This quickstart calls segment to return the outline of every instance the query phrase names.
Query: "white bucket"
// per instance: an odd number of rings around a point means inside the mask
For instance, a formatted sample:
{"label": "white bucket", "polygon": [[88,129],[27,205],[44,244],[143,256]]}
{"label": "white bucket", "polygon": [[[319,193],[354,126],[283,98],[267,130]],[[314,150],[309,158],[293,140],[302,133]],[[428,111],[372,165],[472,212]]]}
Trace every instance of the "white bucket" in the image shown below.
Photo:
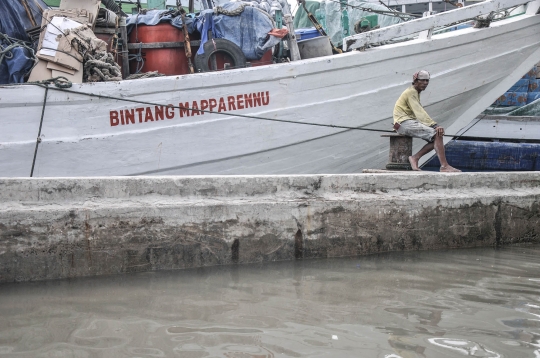
{"label": "white bucket", "polygon": [[301,57],[301,59],[306,59],[327,56],[332,55],[332,48],[329,37],[323,36],[301,41],[298,42],[298,46]]}

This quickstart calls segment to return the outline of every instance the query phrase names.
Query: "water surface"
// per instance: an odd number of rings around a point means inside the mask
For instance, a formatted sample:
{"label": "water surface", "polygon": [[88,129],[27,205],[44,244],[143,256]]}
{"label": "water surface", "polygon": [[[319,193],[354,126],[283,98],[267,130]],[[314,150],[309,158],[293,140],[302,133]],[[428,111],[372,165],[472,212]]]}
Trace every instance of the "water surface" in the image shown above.
{"label": "water surface", "polygon": [[503,357],[540,357],[540,244],[502,248],[425,252],[396,253],[356,258],[300,261],[210,268],[96,278],[0,285],[0,357],[226,357],[230,358],[297,357]]}

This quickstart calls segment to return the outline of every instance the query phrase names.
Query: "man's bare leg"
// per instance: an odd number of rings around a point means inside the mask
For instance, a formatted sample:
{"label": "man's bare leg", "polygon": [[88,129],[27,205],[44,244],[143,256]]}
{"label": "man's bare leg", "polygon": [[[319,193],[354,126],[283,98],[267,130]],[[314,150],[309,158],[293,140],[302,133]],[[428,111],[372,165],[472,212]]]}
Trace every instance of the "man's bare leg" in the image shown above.
{"label": "man's bare leg", "polygon": [[442,136],[436,135],[435,137],[434,144],[434,148],[441,164],[440,171],[443,172],[461,172],[461,170],[455,168],[449,165],[446,158],[444,145],[443,138]]}
{"label": "man's bare leg", "polygon": [[409,156],[408,158],[412,168],[412,170],[417,171],[421,171],[421,170],[418,165],[419,161],[420,158],[434,149],[434,143],[433,142],[429,143],[428,143],[423,147],[415,154],[413,156]]}

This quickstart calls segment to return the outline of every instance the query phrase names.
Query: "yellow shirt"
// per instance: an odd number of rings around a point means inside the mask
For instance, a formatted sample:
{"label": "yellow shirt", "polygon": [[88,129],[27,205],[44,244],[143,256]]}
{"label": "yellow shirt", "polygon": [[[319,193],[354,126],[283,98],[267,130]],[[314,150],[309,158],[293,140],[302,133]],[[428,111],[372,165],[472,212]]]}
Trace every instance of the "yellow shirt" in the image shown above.
{"label": "yellow shirt", "polygon": [[422,106],[420,102],[420,97],[418,91],[413,86],[409,86],[400,96],[395,105],[393,113],[394,123],[400,123],[406,120],[410,120],[411,119],[416,120],[427,126],[431,126],[436,124],[427,113]]}

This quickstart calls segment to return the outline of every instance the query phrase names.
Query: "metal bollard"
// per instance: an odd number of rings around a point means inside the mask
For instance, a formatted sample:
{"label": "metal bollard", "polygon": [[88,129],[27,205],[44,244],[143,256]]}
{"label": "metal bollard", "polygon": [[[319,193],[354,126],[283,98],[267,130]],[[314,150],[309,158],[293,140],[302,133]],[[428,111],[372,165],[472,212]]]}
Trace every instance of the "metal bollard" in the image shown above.
{"label": "metal bollard", "polygon": [[391,170],[412,170],[409,162],[408,157],[412,155],[412,137],[395,134],[385,134],[380,137],[390,137],[389,161],[386,165],[386,169]]}

